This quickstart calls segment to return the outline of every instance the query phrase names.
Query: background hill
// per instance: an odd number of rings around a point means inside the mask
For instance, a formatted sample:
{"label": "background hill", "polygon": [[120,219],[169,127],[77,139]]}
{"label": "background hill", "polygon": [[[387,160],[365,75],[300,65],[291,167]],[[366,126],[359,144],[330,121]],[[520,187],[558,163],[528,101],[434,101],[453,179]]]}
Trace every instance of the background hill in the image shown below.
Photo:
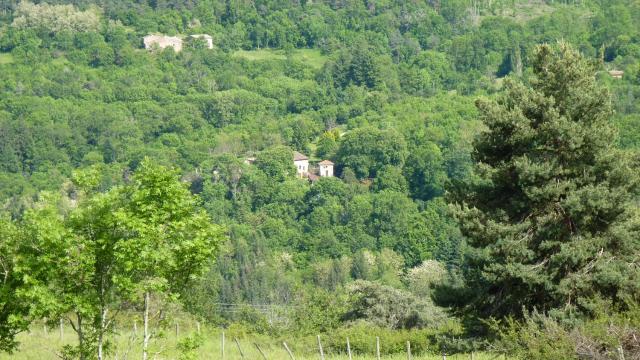
{"label": "background hill", "polygon": [[[635,0],[585,1],[455,0],[400,1],[386,0],[315,0],[137,1],[82,0],[30,2],[1,1],[0,10],[0,204],[15,219],[31,206],[41,190],[59,191],[76,168],[100,167],[102,189],[124,182],[145,157],[179,169],[214,221],[227,226],[230,240],[203,280],[182,295],[187,309],[201,317],[226,324],[236,322],[260,333],[277,333],[294,329],[304,335],[335,328],[346,321],[367,320],[386,328],[421,327],[447,321],[447,315],[431,301],[432,287],[460,263],[462,238],[442,199],[447,183],[471,179],[471,140],[482,129],[474,103],[477,97],[493,97],[508,76],[527,80],[531,75],[531,56],[535,45],[565,40],[598,65],[597,79],[611,90],[621,147],[634,150],[640,146],[640,26],[640,3]],[[336,176],[313,183],[296,178],[291,158],[293,150],[306,154],[313,162],[328,158],[336,164]],[[186,42],[183,51],[143,49],[142,37],[153,32],[170,35],[210,34],[215,47],[209,50],[197,41]],[[369,313],[361,303],[346,300],[357,295],[376,297],[384,310]],[[385,302],[386,295],[409,303],[402,314],[386,314],[398,306]],[[609,70],[625,71],[621,79],[613,79]],[[255,164],[245,164],[246,157],[257,157]]]}

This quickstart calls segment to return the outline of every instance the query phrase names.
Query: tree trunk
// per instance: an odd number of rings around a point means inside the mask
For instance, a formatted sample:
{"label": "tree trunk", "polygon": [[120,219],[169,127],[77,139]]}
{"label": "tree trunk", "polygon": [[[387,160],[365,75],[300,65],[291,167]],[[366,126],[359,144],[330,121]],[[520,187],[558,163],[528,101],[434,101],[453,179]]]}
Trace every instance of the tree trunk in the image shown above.
{"label": "tree trunk", "polygon": [[78,313],[76,313],[77,321],[77,331],[79,347],[79,356],[80,360],[85,360],[86,358],[85,350],[84,345],[84,337],[82,320],[82,316]]}
{"label": "tree trunk", "polygon": [[143,360],[147,360],[148,355],[147,352],[148,344],[150,336],[149,333],[149,311],[150,295],[147,290],[144,294],[144,298],[143,329]]}
{"label": "tree trunk", "polygon": [[97,343],[98,341],[98,360],[102,360],[104,359],[103,350],[104,334],[106,330],[106,323],[107,309],[104,307],[102,307],[100,317],[100,330],[99,328]]}

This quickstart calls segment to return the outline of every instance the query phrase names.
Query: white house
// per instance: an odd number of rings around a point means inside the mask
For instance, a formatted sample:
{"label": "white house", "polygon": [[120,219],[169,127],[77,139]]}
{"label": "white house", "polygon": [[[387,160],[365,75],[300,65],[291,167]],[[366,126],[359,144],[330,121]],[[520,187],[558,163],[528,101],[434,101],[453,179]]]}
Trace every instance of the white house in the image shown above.
{"label": "white house", "polygon": [[195,34],[189,36],[196,39],[203,39],[206,41],[208,50],[209,49],[213,49],[213,41],[212,36],[211,36],[207,34]]}
{"label": "white house", "polygon": [[330,177],[334,176],[333,170],[334,164],[334,163],[328,160],[324,160],[318,163],[319,172],[319,176],[324,177]]}
{"label": "white house", "polygon": [[302,178],[307,176],[309,171],[309,158],[304,155],[296,151],[295,150],[293,160],[296,167],[297,176]]}
{"label": "white house", "polygon": [[256,159],[255,157],[251,156],[252,157],[247,157],[244,161],[245,164],[249,165],[253,165],[255,163]]}
{"label": "white house", "polygon": [[[143,38],[145,49],[149,50],[156,46],[160,49],[163,49],[169,47],[173,47],[175,52],[180,52],[183,47],[183,38],[176,36],[159,35],[148,35]],[[211,35],[205,34],[196,34],[188,36],[195,39],[202,39],[206,41],[207,46],[208,50],[213,48],[213,39]]]}
{"label": "white house", "polygon": [[158,35],[148,35],[143,38],[145,49],[152,49],[154,45],[161,49],[169,47],[173,47],[174,51],[178,52],[181,51],[183,44],[183,40],[179,37],[174,36]]}
{"label": "white house", "polygon": [[624,71],[618,70],[612,70],[610,71],[609,72],[610,76],[611,76],[615,79],[622,79],[624,75]]}

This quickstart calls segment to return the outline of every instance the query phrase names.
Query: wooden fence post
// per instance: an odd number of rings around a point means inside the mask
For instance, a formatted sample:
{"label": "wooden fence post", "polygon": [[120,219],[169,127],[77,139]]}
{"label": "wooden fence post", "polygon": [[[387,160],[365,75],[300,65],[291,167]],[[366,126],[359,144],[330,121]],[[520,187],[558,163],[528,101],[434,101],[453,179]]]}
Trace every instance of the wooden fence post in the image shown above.
{"label": "wooden fence post", "polygon": [[347,349],[349,360],[352,360],[352,355],[350,345],[349,339],[347,336],[346,340],[347,344]]}
{"label": "wooden fence post", "polygon": [[222,331],[221,340],[221,344],[222,360],[225,360],[225,335],[224,331]]}
{"label": "wooden fence post", "polygon": [[317,339],[318,343],[320,356],[321,360],[324,360],[324,354],[321,342],[320,335],[317,335]]}
{"label": "wooden fence post", "polygon": [[245,359],[245,357],[240,345],[238,339],[234,337],[234,340],[236,344],[240,354],[241,358],[241,359]]}
{"label": "wooden fence post", "polygon": [[199,321],[196,322],[197,333],[199,334],[201,333],[201,329]]}
{"label": "wooden fence post", "polygon": [[261,349],[258,345],[257,343],[254,343],[255,346],[261,355],[264,360],[267,360],[267,358],[263,351]]}
{"label": "wooden fence post", "polygon": [[287,345],[286,342],[283,342],[283,345],[287,352],[291,360],[295,360],[295,359],[291,351]]}
{"label": "wooden fence post", "polygon": [[179,325],[176,321],[175,326],[175,334],[176,338],[179,338]]}
{"label": "wooden fence post", "polygon": [[407,360],[411,360],[412,357],[411,352],[411,347],[409,339],[406,344],[407,346]]}
{"label": "wooden fence post", "polygon": [[380,360],[380,341],[378,336],[376,336],[376,356],[377,360]]}
{"label": "wooden fence post", "polygon": [[61,343],[63,340],[64,336],[63,319],[61,318],[59,322],[60,339]]}

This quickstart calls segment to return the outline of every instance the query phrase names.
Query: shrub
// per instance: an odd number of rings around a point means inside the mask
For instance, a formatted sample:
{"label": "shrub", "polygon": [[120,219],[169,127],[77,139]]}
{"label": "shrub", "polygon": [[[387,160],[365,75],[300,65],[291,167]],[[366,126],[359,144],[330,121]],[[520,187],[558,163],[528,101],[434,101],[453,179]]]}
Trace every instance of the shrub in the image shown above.
{"label": "shrub", "polygon": [[349,289],[350,301],[350,311],[345,315],[345,320],[364,320],[381,327],[393,329],[423,328],[427,326],[437,326],[447,318],[442,308],[437,307],[428,299],[418,298],[408,292],[391,287],[368,281],[359,280],[350,285]]}
{"label": "shrub", "polygon": [[637,306],[626,312],[609,314],[603,311],[598,318],[571,323],[559,320],[551,316],[535,312],[526,315],[524,320],[519,322],[509,319],[503,323],[493,322],[491,327],[499,334],[499,340],[496,344],[500,350],[514,355],[519,358],[534,360],[541,359],[640,359],[640,313]]}
{"label": "shrub", "polygon": [[[411,342],[412,354],[439,353],[441,350],[438,338],[449,338],[460,337],[463,328],[457,323],[452,321],[444,323],[437,328],[405,330],[395,330],[378,327],[369,323],[360,321],[349,327],[338,329],[327,334],[321,335],[321,339],[323,347],[327,353],[336,354],[346,354],[346,339],[349,338],[351,350],[356,355],[376,354],[376,337],[380,337],[380,346],[381,354],[393,354],[405,352],[407,340]],[[300,350],[317,348],[317,340],[315,336],[309,336],[300,340],[297,344]]]}

